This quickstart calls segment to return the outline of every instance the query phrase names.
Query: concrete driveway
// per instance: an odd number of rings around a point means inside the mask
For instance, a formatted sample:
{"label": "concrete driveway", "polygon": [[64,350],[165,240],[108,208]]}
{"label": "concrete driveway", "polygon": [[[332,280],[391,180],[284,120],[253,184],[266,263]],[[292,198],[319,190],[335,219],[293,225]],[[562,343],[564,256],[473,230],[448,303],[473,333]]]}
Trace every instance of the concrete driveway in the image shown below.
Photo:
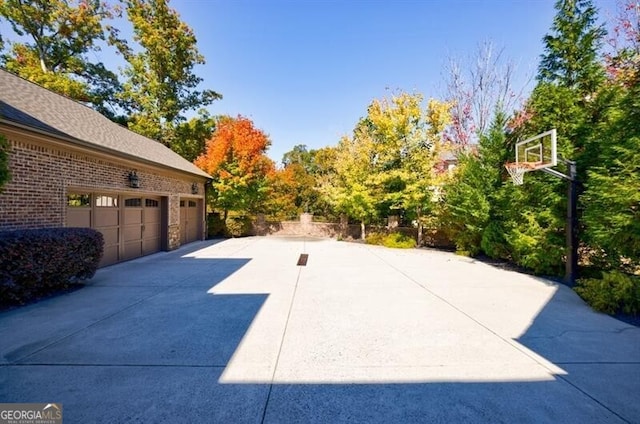
{"label": "concrete driveway", "polygon": [[[201,242],[100,270],[85,289],[0,314],[0,402],[62,402],[65,423],[109,422],[260,423],[429,423],[433,422],[550,423],[640,423],[640,329],[592,311],[569,289],[541,279],[496,268],[448,253],[423,250],[396,250],[329,240],[270,237]],[[309,255],[307,266],[295,265],[301,252]]]}

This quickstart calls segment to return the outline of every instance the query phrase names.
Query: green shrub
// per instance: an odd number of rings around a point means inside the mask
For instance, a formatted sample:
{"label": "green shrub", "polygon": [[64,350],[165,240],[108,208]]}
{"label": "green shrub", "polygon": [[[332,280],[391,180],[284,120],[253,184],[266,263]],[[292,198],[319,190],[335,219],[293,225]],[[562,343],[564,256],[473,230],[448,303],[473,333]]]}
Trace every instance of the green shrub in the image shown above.
{"label": "green shrub", "polygon": [[391,233],[386,235],[382,233],[371,233],[366,237],[365,242],[368,244],[382,245],[386,247],[393,248],[414,248],[416,245],[416,241],[411,237],[407,235],[400,233]]}
{"label": "green shrub", "polygon": [[225,223],[225,235],[229,237],[245,237],[251,235],[252,225],[251,218],[244,216],[237,216],[233,217],[228,217]]}
{"label": "green shrub", "polygon": [[400,248],[404,249],[413,248],[416,246],[416,241],[411,237],[407,235],[400,233],[391,233],[386,236],[383,241],[383,245],[390,248]]}
{"label": "green shrub", "polygon": [[209,213],[207,217],[207,234],[208,238],[213,238],[225,235],[225,222],[221,217],[219,213]]}
{"label": "green shrub", "polygon": [[510,259],[509,248],[504,235],[505,231],[501,222],[492,220],[484,230],[482,236],[481,245],[482,249],[489,257],[499,259]]}
{"label": "green shrub", "polygon": [[59,289],[66,288],[71,284],[93,277],[98,267],[103,251],[103,235],[96,230],[85,228],[52,228],[47,229],[9,231],[0,233],[0,298],[3,304],[18,304]]}
{"label": "green shrub", "polygon": [[512,229],[505,237],[509,245],[511,254],[515,263],[530,270],[539,275],[562,275],[563,269],[563,258],[565,254],[564,241],[564,229],[560,226],[564,224],[555,222],[551,211],[540,211],[536,213],[529,211],[522,214],[524,222]]}
{"label": "green shrub", "polygon": [[367,244],[378,245],[382,245],[385,235],[382,233],[374,232],[370,232],[372,233],[367,234],[365,239],[365,243]]}
{"label": "green shrub", "polygon": [[627,274],[618,271],[604,272],[601,279],[585,279],[579,280],[578,285],[575,290],[580,296],[596,310],[606,313],[611,314],[622,312],[627,314],[636,315],[640,315],[640,277]]}

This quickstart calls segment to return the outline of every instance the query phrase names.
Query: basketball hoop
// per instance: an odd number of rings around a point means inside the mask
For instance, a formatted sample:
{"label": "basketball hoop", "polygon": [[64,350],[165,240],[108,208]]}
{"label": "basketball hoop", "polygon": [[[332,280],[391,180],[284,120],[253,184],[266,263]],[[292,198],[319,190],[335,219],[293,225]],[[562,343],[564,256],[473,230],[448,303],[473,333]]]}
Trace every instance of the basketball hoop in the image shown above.
{"label": "basketball hoop", "polygon": [[506,168],[513,181],[513,185],[523,185],[523,177],[525,173],[535,169],[537,162],[511,162],[505,164],[505,168]]}

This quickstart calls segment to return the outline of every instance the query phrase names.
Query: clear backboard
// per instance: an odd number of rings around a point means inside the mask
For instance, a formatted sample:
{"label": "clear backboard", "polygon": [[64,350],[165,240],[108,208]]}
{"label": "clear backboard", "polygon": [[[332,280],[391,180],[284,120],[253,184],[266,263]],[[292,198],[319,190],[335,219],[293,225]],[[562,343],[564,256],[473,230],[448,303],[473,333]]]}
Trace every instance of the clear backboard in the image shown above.
{"label": "clear backboard", "polygon": [[535,136],[523,141],[516,143],[516,151],[515,162],[519,164],[522,163],[527,163],[532,170],[556,166],[557,164],[557,149],[556,128]]}
{"label": "clear backboard", "polygon": [[513,180],[514,184],[519,185],[523,184],[523,177],[526,172],[552,167],[557,165],[557,147],[556,128],[546,132],[516,143],[515,152],[515,162],[504,164]]}

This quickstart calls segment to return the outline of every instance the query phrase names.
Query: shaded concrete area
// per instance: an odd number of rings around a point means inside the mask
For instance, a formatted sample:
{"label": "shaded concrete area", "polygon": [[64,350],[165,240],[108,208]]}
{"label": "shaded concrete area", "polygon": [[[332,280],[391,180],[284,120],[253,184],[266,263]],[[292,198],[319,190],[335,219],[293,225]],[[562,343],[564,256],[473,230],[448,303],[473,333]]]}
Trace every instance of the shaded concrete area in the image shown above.
{"label": "shaded concrete area", "polygon": [[[65,422],[246,422],[250,423],[329,422],[511,422],[640,423],[640,329],[590,310],[571,290],[542,279],[507,271],[448,253],[423,250],[393,250],[375,246],[305,238],[257,237],[191,244],[177,251],[159,254],[101,269],[86,288],[0,315],[0,402],[59,402],[64,404]],[[308,254],[307,266],[295,266],[301,253]]]}

